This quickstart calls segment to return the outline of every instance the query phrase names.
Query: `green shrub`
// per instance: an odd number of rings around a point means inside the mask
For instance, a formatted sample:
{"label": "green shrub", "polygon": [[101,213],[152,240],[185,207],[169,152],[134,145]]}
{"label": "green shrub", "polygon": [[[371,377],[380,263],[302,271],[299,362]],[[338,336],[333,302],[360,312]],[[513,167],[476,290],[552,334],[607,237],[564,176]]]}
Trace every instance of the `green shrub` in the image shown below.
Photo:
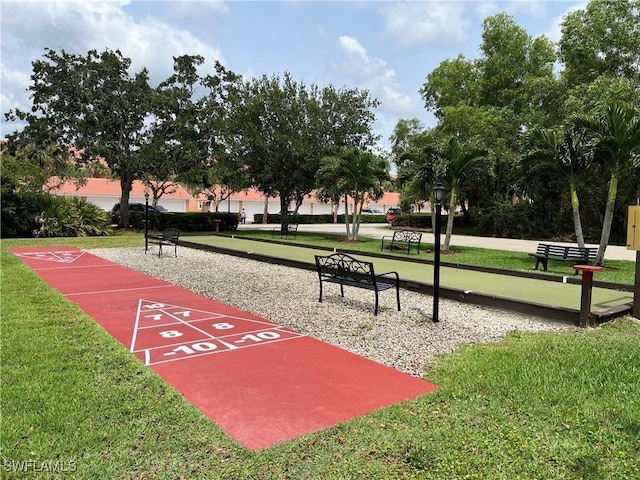
{"label": "green shrub", "polygon": [[35,219],[36,227],[33,231],[34,237],[66,237],[89,236],[101,236],[110,233],[108,214],[95,205],[77,197],[62,197],[48,196],[48,203]]}
{"label": "green shrub", "polygon": [[36,194],[32,192],[17,192],[13,190],[2,188],[2,203],[0,216],[1,220],[1,227],[0,229],[2,238],[20,238],[31,237],[33,231],[37,228],[36,217],[42,210],[47,200],[48,202],[48,195],[42,194]]}

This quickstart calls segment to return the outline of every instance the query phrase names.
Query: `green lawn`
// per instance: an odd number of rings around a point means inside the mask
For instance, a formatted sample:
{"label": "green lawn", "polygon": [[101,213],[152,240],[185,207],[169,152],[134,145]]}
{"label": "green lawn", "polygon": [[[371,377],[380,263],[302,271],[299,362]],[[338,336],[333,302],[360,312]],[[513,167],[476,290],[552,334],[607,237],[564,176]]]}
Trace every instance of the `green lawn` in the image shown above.
{"label": "green lawn", "polygon": [[640,478],[640,325],[635,320],[621,320],[600,328],[560,333],[514,334],[499,343],[466,347],[437,359],[424,376],[441,387],[434,393],[253,454],[238,445],[87,316],[50,287],[6,250],[8,246],[53,244],[93,247],[142,245],[140,235],[94,239],[60,239],[1,242],[1,434],[2,478],[137,479],[141,478],[274,479],[454,479],[461,478],[502,479],[625,479]]}

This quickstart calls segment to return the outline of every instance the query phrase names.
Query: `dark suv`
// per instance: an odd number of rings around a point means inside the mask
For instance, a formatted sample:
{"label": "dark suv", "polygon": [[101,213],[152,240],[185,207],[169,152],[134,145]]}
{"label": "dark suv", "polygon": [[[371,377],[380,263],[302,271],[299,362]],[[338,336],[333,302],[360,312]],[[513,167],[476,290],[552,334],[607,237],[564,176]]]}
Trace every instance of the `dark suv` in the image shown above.
{"label": "dark suv", "polygon": [[[120,224],[120,203],[116,203],[110,212],[111,216],[111,224]],[[142,203],[131,203],[128,210],[129,214],[137,212],[140,213],[144,213],[146,205]],[[151,205],[148,206],[150,212],[163,213],[167,211],[163,208],[162,210]]]}
{"label": "dark suv", "polygon": [[403,212],[401,208],[399,207],[391,207],[387,210],[387,214],[390,213],[392,213],[396,215],[401,215]]}

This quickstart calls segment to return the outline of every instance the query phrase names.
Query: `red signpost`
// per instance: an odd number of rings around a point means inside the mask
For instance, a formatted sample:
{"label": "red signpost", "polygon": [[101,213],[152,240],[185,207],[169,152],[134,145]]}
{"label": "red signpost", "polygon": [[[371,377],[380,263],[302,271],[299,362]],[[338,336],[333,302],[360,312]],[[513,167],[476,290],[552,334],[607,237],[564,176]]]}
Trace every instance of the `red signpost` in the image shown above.
{"label": "red signpost", "polygon": [[387,222],[389,223],[389,227],[391,227],[396,218],[395,214],[393,211],[389,211],[386,215]]}

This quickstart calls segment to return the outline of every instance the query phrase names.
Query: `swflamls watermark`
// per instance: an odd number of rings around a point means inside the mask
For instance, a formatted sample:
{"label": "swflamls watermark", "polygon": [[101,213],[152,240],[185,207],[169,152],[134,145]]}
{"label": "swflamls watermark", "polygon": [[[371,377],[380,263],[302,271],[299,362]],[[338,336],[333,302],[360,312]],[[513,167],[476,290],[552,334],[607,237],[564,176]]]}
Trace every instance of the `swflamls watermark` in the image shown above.
{"label": "swflamls watermark", "polygon": [[2,459],[2,466],[5,472],[11,472],[15,473],[20,472],[46,472],[55,473],[74,472],[77,468],[75,461],[63,461],[57,460],[53,461],[47,460],[42,461],[36,460],[14,460]]}

